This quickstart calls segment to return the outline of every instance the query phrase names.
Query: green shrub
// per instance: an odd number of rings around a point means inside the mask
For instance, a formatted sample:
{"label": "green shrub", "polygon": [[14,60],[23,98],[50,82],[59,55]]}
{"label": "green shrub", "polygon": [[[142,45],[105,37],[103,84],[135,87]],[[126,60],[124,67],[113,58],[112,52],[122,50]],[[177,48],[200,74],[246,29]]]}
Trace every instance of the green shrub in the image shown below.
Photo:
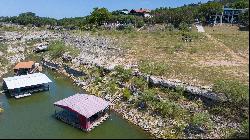
{"label": "green shrub", "polygon": [[240,131],[238,131],[234,129],[230,128],[232,129],[226,129],[226,133],[225,131],[226,135],[225,138],[230,139],[249,139],[249,119],[246,119],[246,120],[242,122],[240,127]]}
{"label": "green shrub", "polygon": [[156,92],[152,89],[148,89],[144,91],[142,95],[142,100],[148,103],[152,102],[157,101],[155,96],[156,94]]}
{"label": "green shrub", "polygon": [[190,31],[189,26],[187,23],[183,22],[182,21],[179,25],[179,30],[187,32],[188,31]]}
{"label": "green shrub", "polygon": [[102,82],[102,78],[100,77],[95,77],[95,81],[94,82],[96,85]]}
{"label": "green shrub", "polygon": [[163,115],[163,116],[168,117],[175,119],[182,118],[185,114],[185,110],[182,109],[179,104],[175,103],[176,102],[167,101],[163,103],[161,104],[163,104],[160,109],[161,109],[161,111]]}
{"label": "green shrub", "polygon": [[56,41],[52,42],[49,46],[49,52],[51,56],[53,59],[61,57],[63,54],[64,52],[65,54],[66,48],[66,47],[64,43],[60,41]]}
{"label": "green shrub", "polygon": [[211,129],[212,125],[212,120],[211,122],[209,113],[201,112],[202,113],[197,112],[199,113],[195,113],[191,119],[191,123],[195,125],[206,127],[206,128]]}
{"label": "green shrub", "polygon": [[117,79],[123,82],[125,82],[129,81],[129,80],[132,76],[132,70],[130,69],[125,69],[121,67],[123,66],[116,66],[115,68],[116,74],[114,75],[118,78]]}
{"label": "green shrub", "polygon": [[123,97],[127,100],[129,100],[131,96],[131,93],[129,89],[128,88],[124,88],[126,89],[123,89]]}
{"label": "green shrub", "polygon": [[178,87],[174,90],[175,89],[171,89],[162,87],[160,89],[163,93],[164,91],[164,93],[166,97],[167,98],[174,101],[179,101],[177,100],[185,98],[183,95],[184,89],[182,87]]}
{"label": "green shrub", "polygon": [[180,94],[183,94],[185,90],[184,89],[183,87],[179,86],[178,85],[175,89],[176,92]]}
{"label": "green shrub", "polygon": [[176,44],[173,49],[172,51],[177,52],[182,51],[184,48],[185,47],[181,44]]}
{"label": "green shrub", "polygon": [[193,54],[198,52],[198,49],[196,47],[192,47],[189,51],[190,54]]}
{"label": "green shrub", "polygon": [[106,91],[112,94],[115,94],[117,92],[118,88],[118,87],[115,81],[112,80],[110,81],[106,84]]}
{"label": "green shrub", "polygon": [[239,83],[241,82],[235,81],[231,81],[219,80],[217,81],[216,81],[213,87],[213,90],[216,92],[220,93],[224,93],[230,100],[233,105],[239,107],[249,106],[249,87],[246,85]]}
{"label": "green shrub", "polygon": [[147,89],[148,85],[147,81],[141,77],[133,77],[132,82],[132,84],[136,85],[138,88],[142,90]]}
{"label": "green shrub", "polygon": [[52,41],[54,42],[50,43],[49,48],[49,53],[53,59],[61,57],[61,56],[66,52],[73,57],[75,57],[79,55],[80,51],[79,49],[71,46],[66,46],[64,42],[60,41]]}
{"label": "green shrub", "polygon": [[7,52],[8,48],[8,46],[6,44],[0,43],[0,52],[5,53]]}
{"label": "green shrub", "polygon": [[144,73],[156,75],[161,75],[159,76],[167,74],[169,71],[170,70],[168,65],[166,63],[154,62],[155,63],[150,62],[147,60],[142,60],[141,62],[140,60],[139,67],[140,71]]}
{"label": "green shrub", "polygon": [[171,32],[174,31],[175,27],[174,29],[174,25],[170,24],[166,26],[165,25],[165,29]]}
{"label": "green shrub", "polygon": [[249,119],[246,119],[246,120],[242,122],[241,127],[241,137],[244,138],[249,138]]}

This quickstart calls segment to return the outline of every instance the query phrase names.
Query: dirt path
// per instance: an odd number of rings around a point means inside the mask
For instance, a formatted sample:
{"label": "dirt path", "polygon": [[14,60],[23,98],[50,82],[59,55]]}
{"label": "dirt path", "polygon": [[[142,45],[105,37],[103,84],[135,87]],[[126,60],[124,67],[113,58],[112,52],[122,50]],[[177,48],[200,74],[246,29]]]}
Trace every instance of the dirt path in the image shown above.
{"label": "dirt path", "polygon": [[249,64],[249,63],[248,59],[239,55],[229,48],[224,44],[209,34],[207,33],[204,34],[208,37],[209,40],[213,41],[213,43],[217,45],[221,48],[223,49],[235,59],[233,60],[240,62],[242,64]]}

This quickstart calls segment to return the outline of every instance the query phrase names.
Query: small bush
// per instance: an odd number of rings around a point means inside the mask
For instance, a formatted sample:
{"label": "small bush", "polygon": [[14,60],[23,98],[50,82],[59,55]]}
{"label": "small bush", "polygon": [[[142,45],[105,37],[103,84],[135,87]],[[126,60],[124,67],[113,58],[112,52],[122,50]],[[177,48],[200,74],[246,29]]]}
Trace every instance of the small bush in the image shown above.
{"label": "small bush", "polygon": [[249,87],[246,85],[239,83],[241,82],[235,81],[230,81],[220,80],[216,81],[213,87],[214,92],[223,93],[230,99],[232,104],[238,107],[249,106]]}
{"label": "small bush", "polygon": [[174,52],[178,52],[183,50],[184,48],[182,44],[176,44],[173,49]]}
{"label": "small bush", "polygon": [[197,112],[199,113],[195,113],[191,118],[191,124],[196,125],[202,127],[203,127],[208,130],[211,130],[213,126],[213,123],[211,119],[210,120],[210,116],[209,113],[203,112]]}
{"label": "small bush", "polygon": [[241,132],[242,130],[241,134],[242,133],[241,137],[244,138],[249,138],[249,119],[246,119],[246,120],[242,122],[241,127]]}
{"label": "small bush", "polygon": [[183,92],[185,91],[183,87],[179,86],[177,86],[175,90],[177,93],[181,94],[185,93]]}
{"label": "small bush", "polygon": [[202,126],[203,126],[210,120],[209,115],[210,114],[206,113],[202,112],[203,113],[195,113],[191,120],[191,123],[195,125]]}
{"label": "small bush", "polygon": [[0,43],[0,52],[5,53],[7,52],[8,48],[8,46],[2,43]]}
{"label": "small bush", "polygon": [[183,22],[181,22],[179,26],[179,30],[187,32],[190,31],[189,26],[187,23]]}
{"label": "small bush", "polygon": [[198,49],[196,47],[192,47],[189,51],[190,54],[193,54],[198,52]]}
{"label": "small bush", "polygon": [[64,52],[65,54],[66,49],[65,44],[63,42],[59,41],[56,41],[52,42],[49,46],[49,52],[51,56],[53,59],[61,57],[63,54]]}
{"label": "small bush", "polygon": [[165,29],[171,32],[174,31],[175,27],[174,29],[174,25],[170,24],[166,26],[165,25]]}
{"label": "small bush", "polygon": [[136,85],[138,88],[142,90],[147,89],[148,85],[147,81],[141,77],[133,77],[132,82],[132,84]]}
{"label": "small bush", "polygon": [[116,74],[115,75],[118,79],[119,80],[123,82],[125,82],[129,81],[129,80],[132,76],[132,70],[130,69],[125,69],[121,67],[123,66],[116,66],[115,68]]}
{"label": "small bush", "polygon": [[96,85],[102,82],[102,78],[100,77],[96,77],[94,82]]}
{"label": "small bush", "polygon": [[112,94],[115,94],[117,92],[118,88],[118,87],[115,81],[109,81],[106,85],[106,91]]}
{"label": "small bush", "polygon": [[164,63],[156,62],[153,63],[148,61],[149,60],[142,60],[144,61],[140,61],[139,68],[141,72],[149,74],[158,75],[163,75],[168,74],[166,73],[170,70],[168,65]]}
{"label": "small bush", "polygon": [[249,139],[249,119],[246,119],[246,120],[242,122],[240,127],[240,131],[232,130],[230,131],[229,129],[228,135],[227,133],[226,138],[231,139]]}
{"label": "small bush", "polygon": [[126,87],[123,91],[123,95],[124,99],[129,100],[131,96],[131,93],[129,89],[127,88]]}

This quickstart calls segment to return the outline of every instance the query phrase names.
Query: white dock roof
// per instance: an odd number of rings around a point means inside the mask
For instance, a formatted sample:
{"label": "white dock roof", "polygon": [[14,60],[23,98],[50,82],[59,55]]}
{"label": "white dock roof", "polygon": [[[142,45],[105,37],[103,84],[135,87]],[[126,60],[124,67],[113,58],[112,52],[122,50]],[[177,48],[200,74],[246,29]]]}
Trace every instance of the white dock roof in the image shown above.
{"label": "white dock roof", "polygon": [[42,73],[34,73],[32,74],[24,75],[11,77],[5,78],[3,78],[4,82],[5,82],[8,89],[19,89],[17,88],[32,86],[42,84],[53,82],[44,74]]}

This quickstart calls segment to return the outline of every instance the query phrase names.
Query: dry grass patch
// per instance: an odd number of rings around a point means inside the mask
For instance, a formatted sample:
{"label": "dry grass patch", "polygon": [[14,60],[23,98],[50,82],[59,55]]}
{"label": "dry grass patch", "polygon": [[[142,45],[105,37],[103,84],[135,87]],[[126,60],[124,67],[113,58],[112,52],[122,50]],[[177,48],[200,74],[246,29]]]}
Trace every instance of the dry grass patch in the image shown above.
{"label": "dry grass patch", "polygon": [[[116,40],[117,46],[124,48],[126,50],[125,59],[125,63],[138,63],[141,70],[144,72],[173,79],[179,79],[186,82],[204,85],[209,84],[213,84],[216,79],[236,79],[245,83],[248,83],[248,69],[245,64],[239,63],[232,54],[227,50],[214,42],[203,33],[198,33],[194,31],[187,34],[192,37],[192,42],[184,42],[182,39],[183,32],[177,30],[171,31],[155,31],[151,32],[145,31],[104,31],[92,32],[84,32],[80,34],[89,33],[93,35],[105,36]],[[205,29],[208,33],[213,32],[212,37],[217,34],[221,34],[221,36],[232,38],[235,33],[240,37],[238,42],[241,46],[243,44],[242,50],[248,50],[248,40],[245,39],[249,36],[245,32],[241,32],[230,26],[230,33],[225,32],[227,29],[216,30],[218,27],[214,27],[215,32],[211,27],[205,27]],[[227,46],[225,42],[225,46],[231,49],[233,45]]]}

